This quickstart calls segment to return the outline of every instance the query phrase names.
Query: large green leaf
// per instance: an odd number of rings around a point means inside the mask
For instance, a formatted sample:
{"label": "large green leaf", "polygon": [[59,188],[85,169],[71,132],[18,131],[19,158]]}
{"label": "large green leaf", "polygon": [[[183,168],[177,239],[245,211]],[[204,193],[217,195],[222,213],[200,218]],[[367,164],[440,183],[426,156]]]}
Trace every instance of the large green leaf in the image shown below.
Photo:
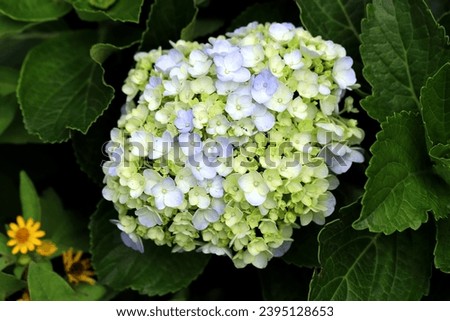
{"label": "large green leaf", "polygon": [[311,224],[310,226],[300,228],[299,230],[295,230],[292,238],[294,239],[290,249],[288,251],[282,258],[285,262],[294,264],[299,267],[310,267],[310,268],[319,266],[318,257],[318,241],[317,236],[321,229],[320,226]]}
{"label": "large green leaf", "polygon": [[34,22],[55,20],[69,12],[72,8],[70,5],[62,0],[20,0],[16,1],[10,0],[0,0],[0,13],[1,13],[15,20],[24,21],[30,21]]}
{"label": "large green leaf", "polygon": [[108,106],[112,99],[114,92],[113,88],[105,84],[103,80],[103,69],[91,59],[90,54],[91,47],[97,39],[97,34],[87,31],[80,32],[71,32],[49,40],[32,49],[25,60],[22,68],[18,91],[19,100],[24,117],[26,127],[29,132],[38,135],[42,140],[50,142],[60,142],[68,139],[72,129],[85,133],[91,125]]}
{"label": "large green leaf", "polygon": [[161,295],[180,290],[190,284],[203,270],[209,259],[207,255],[195,253],[172,253],[169,247],[155,245],[151,242],[144,242],[145,253],[141,254],[123,245],[120,236],[120,231],[109,220],[116,219],[118,214],[109,202],[101,201],[96,212],[92,217],[90,225],[91,233],[91,252],[93,256],[93,264],[100,281],[104,284],[121,291],[126,288],[131,288],[148,295]]}
{"label": "large green leaf", "polygon": [[2,14],[0,14],[0,38],[11,34],[19,33],[30,27],[34,25],[34,23],[20,21],[14,20]]}
{"label": "large green leaf", "polygon": [[[3,132],[0,136],[0,143],[13,144],[43,143],[37,136],[29,134],[26,130],[24,126],[22,115],[19,111],[17,111],[11,123]],[[16,109],[19,109],[17,101],[15,101]],[[13,95],[10,96],[11,101]]]}
{"label": "large green leaf", "polygon": [[141,11],[141,7],[144,1],[145,0],[116,0],[114,4],[109,7],[105,10],[101,10],[91,5],[88,0],[66,0],[71,3],[78,12],[82,18],[85,17],[90,20],[102,20],[102,18],[108,18],[115,21],[127,22],[131,22],[138,23]]}
{"label": "large green leaf", "polygon": [[65,209],[59,197],[54,190],[50,188],[44,191],[41,196],[42,212],[42,227],[46,232],[46,237],[52,240],[58,246],[58,252],[64,251],[71,247],[88,252],[89,247],[88,232],[88,221],[79,215],[69,210]]}
{"label": "large green leaf", "polygon": [[18,110],[18,106],[17,99],[14,94],[10,94],[5,96],[0,96],[0,135],[8,128],[13,121],[17,110]]}
{"label": "large green leaf", "polygon": [[22,208],[22,214],[25,219],[31,218],[35,221],[41,221],[41,205],[40,200],[33,183],[25,171],[20,171],[20,197]]}
{"label": "large green leaf", "polygon": [[147,22],[147,28],[142,37],[141,50],[149,50],[158,48],[160,46],[166,49],[169,45],[169,41],[177,42],[183,34],[186,41],[191,36],[194,31],[194,27],[193,23],[198,11],[193,1],[187,0],[155,0],[151,7],[150,13]]}
{"label": "large green leaf", "polygon": [[31,300],[36,301],[63,301],[74,300],[75,296],[75,292],[69,284],[59,275],[50,269],[43,263],[36,263],[32,262],[29,266],[28,275],[28,287]]}
{"label": "large green leaf", "polygon": [[5,272],[0,272],[0,300],[3,300],[10,295],[24,288],[25,286],[25,282],[21,280],[18,279],[12,275],[4,273]]}
{"label": "large green leaf", "polygon": [[18,71],[12,68],[1,66],[0,67],[0,95],[5,96],[3,95],[8,95],[16,92],[17,82],[18,84],[19,73]]}
{"label": "large green leaf", "polygon": [[450,186],[450,144],[440,144],[440,143],[430,148],[429,154],[434,163],[434,168],[437,174]]}
{"label": "large green leaf", "polygon": [[388,116],[403,110],[412,111],[419,111],[419,92],[428,77],[435,73],[442,65],[450,59],[450,54],[444,29],[437,24],[430,11],[423,0],[375,0],[367,8],[367,18],[362,23],[362,45],[360,49],[364,64],[364,75],[366,79],[373,87],[373,94],[362,101],[362,105],[371,116],[381,122]]}
{"label": "large green leaf", "polygon": [[427,226],[416,232],[408,231],[387,236],[366,231],[357,231],[352,228],[351,223],[358,214],[360,209],[360,204],[354,204],[343,211],[343,217],[326,225],[319,236],[321,270],[312,277],[309,299],[322,301],[331,300],[419,300],[428,290],[431,271],[432,244]]}
{"label": "large green leaf", "polygon": [[441,179],[433,174],[431,163],[427,155],[423,125],[420,116],[412,113],[403,112],[388,118],[386,122],[382,123],[382,131],[378,133],[377,140],[371,148],[373,155],[366,173],[368,177],[362,202],[363,206],[361,217],[355,222],[354,227],[358,229],[369,228],[370,231],[389,234],[395,231],[402,231],[408,228],[418,229],[421,224],[427,221],[428,217],[427,212],[432,210],[436,217],[445,217],[448,213],[447,205],[450,199],[447,187]]}
{"label": "large green leaf", "polygon": [[445,144],[450,143],[450,63],[446,63],[433,77],[429,78],[425,85],[422,89],[420,99],[421,104],[422,116],[425,126],[426,131],[433,145],[440,143]]}
{"label": "large green leaf", "polygon": [[333,1],[325,0],[296,0],[301,10],[301,19],[304,26],[314,35],[319,35],[327,39],[331,39],[345,47],[349,55],[355,58],[359,56],[360,34],[360,21],[364,16],[366,4],[370,2],[369,0],[337,0]]}
{"label": "large green leaf", "polygon": [[437,224],[437,236],[435,251],[434,253],[435,257],[434,261],[436,267],[447,273],[450,273],[450,219],[448,218],[443,220],[439,220],[436,224]]}

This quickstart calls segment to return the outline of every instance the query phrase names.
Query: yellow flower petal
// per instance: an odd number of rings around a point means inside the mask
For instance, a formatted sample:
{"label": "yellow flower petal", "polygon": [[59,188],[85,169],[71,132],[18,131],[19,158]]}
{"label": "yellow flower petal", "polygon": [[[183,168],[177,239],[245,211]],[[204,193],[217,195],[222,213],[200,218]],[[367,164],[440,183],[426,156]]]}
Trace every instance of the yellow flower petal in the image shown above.
{"label": "yellow flower petal", "polygon": [[25,222],[23,217],[22,216],[18,216],[17,219],[16,218],[19,227],[25,227]]}
{"label": "yellow flower petal", "polygon": [[15,239],[12,239],[7,242],[7,246],[13,246],[17,244],[19,242]]}
{"label": "yellow flower petal", "polygon": [[15,231],[16,231],[20,228],[19,227],[16,223],[11,223],[9,224],[10,230]]}

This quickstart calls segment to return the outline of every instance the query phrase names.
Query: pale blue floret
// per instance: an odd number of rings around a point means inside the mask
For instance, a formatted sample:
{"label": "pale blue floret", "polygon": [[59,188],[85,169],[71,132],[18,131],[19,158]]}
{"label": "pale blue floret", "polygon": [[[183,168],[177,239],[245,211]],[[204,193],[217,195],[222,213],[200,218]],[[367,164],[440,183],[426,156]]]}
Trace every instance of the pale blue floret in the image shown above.
{"label": "pale blue floret", "polygon": [[180,133],[187,133],[192,131],[194,126],[193,121],[193,113],[192,109],[188,109],[190,110],[179,110],[177,113],[177,117],[174,122],[175,127],[176,126]]}
{"label": "pale blue floret", "polygon": [[150,228],[163,223],[161,217],[158,212],[155,211],[148,206],[145,206],[135,211],[136,216],[137,215],[139,223],[144,226]]}
{"label": "pale blue floret", "polygon": [[184,133],[179,135],[178,139],[181,150],[184,155],[189,157],[190,156],[194,156],[199,154],[203,152],[203,143],[200,136],[196,133]]}
{"label": "pale blue floret", "polygon": [[258,131],[262,132],[266,132],[273,128],[275,124],[275,118],[273,114],[264,106],[260,104],[256,104],[255,110],[252,116],[252,119]]}
{"label": "pale blue floret", "polygon": [[161,182],[155,185],[152,189],[152,194],[155,199],[155,204],[158,210],[161,210],[167,207],[171,208],[175,208],[181,205],[184,198],[183,193],[175,184],[174,180],[168,176]]}
{"label": "pale blue floret", "polygon": [[151,149],[149,151],[149,156],[148,154],[149,159],[158,159],[162,157],[163,155],[167,155],[173,147],[173,138],[169,131],[165,131],[162,136],[163,137],[155,137],[154,136],[153,141],[150,145],[151,145]]}
{"label": "pale blue floret", "polygon": [[264,69],[255,77],[252,82],[251,93],[252,96],[255,101],[261,104],[263,104],[270,100],[277,90],[278,88],[278,80],[268,69]]}
{"label": "pale blue floret", "polygon": [[207,228],[210,223],[213,223],[219,220],[220,216],[214,209],[198,209],[193,216],[192,221],[194,227],[198,230],[203,230]]}
{"label": "pale blue floret", "polygon": [[224,81],[231,81],[241,83],[248,81],[250,79],[251,75],[249,70],[243,66],[243,57],[239,51],[235,51],[222,55],[216,55],[214,58],[214,63],[216,67],[217,76],[219,80]]}
{"label": "pale blue floret", "polygon": [[155,63],[155,68],[160,71],[164,73],[168,73],[171,69],[178,65],[182,60],[184,56],[179,51],[175,49],[172,49],[165,55],[160,56]]}
{"label": "pale blue floret", "polygon": [[124,244],[125,245],[130,248],[141,253],[144,253],[144,248],[142,240],[137,234],[133,233],[128,234],[124,232],[121,232],[120,237],[121,235],[121,239]]}

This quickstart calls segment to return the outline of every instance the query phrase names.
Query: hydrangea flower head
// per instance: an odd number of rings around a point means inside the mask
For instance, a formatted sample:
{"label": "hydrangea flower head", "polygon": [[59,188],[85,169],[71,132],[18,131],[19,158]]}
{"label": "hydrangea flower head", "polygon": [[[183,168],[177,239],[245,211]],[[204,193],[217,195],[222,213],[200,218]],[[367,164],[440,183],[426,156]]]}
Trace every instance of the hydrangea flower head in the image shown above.
{"label": "hydrangea flower head", "polygon": [[259,268],[266,267],[271,258],[282,256],[291,247],[293,229],[313,223],[323,225],[337,203],[331,191],[339,185],[336,175],[349,171],[351,164],[365,161],[359,145],[365,135],[355,120],[343,117],[354,110],[352,97],[345,98],[345,92],[357,86],[355,73],[352,68],[353,61],[341,45],[312,36],[308,31],[288,23],[252,23],[225,35],[210,39],[205,43],[178,41],[168,50],[157,49],[135,54],[136,65],[130,72],[122,89],[127,96],[125,106],[116,128],[111,130],[111,140],[105,147],[110,159],[104,163],[104,198],[113,202],[118,212],[118,219],[111,222],[117,226],[126,245],[140,252],[144,251],[144,240],[151,240],[158,245],[172,246],[174,251],[196,251],[230,257],[238,268],[251,264]]}

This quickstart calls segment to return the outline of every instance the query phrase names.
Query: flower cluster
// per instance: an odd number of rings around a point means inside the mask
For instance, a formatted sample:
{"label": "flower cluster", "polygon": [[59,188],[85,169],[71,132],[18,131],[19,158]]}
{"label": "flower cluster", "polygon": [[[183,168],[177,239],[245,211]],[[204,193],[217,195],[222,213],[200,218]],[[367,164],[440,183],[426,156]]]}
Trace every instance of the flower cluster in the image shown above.
{"label": "flower cluster", "polygon": [[353,162],[363,162],[363,156],[358,146],[364,135],[355,120],[343,117],[342,113],[355,112],[352,97],[344,98],[345,92],[357,86],[351,60],[342,46],[312,35],[307,31],[287,23],[259,24],[255,22],[226,35],[210,39],[207,44],[178,40],[170,50],[157,49],[135,54],[136,65],[129,73],[122,90],[128,96],[117,126],[111,132],[111,139],[105,148],[110,159],[102,165],[105,175],[103,197],[114,203],[120,217],[113,221],[122,232],[121,237],[126,245],[143,252],[142,239],[152,239],[156,244],[172,246],[174,251],[197,251],[229,256],[238,268],[249,264],[263,269],[271,258],[283,255],[290,248],[293,229],[310,223],[323,224],[334,209],[336,201],[331,191],[339,185],[336,175],[347,171]]}

